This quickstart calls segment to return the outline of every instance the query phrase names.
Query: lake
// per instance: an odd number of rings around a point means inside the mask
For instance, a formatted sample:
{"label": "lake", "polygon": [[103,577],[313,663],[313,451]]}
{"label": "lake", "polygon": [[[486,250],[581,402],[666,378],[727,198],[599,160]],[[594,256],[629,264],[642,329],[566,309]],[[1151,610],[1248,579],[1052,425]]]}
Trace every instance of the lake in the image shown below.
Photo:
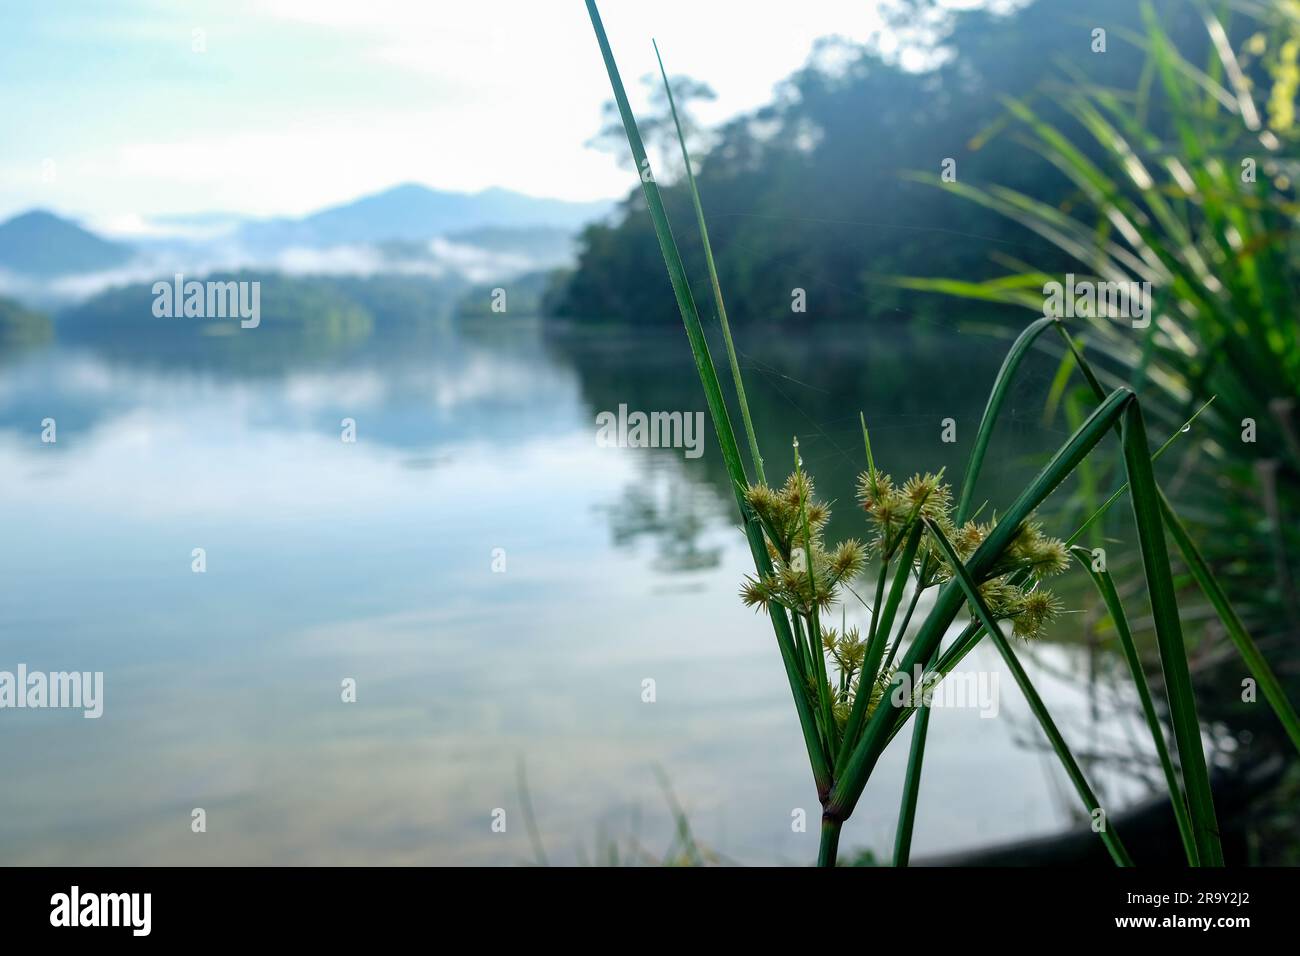
{"label": "lake", "polygon": [[[657,775],[662,770],[700,842],[723,858],[746,864],[809,863],[816,857],[818,805],[770,625],[736,596],[750,563],[711,428],[698,459],[680,449],[599,447],[595,420],[601,411],[704,411],[682,330],[550,329],[538,322],[495,316],[437,324],[414,341],[380,340],[343,357],[259,362],[205,361],[201,343],[185,363],[132,346],[110,351],[63,344],[6,356],[0,366],[0,522],[6,530],[0,552],[0,669],[103,671],[103,717],[88,721],[77,709],[0,712],[0,862],[10,864],[517,864],[532,860],[517,772],[522,760],[542,842],[552,863],[589,859],[612,840],[660,854],[672,841],[672,816]],[[991,382],[1010,339],[953,327],[737,331],[769,477],[785,477],[797,434],[804,462],[836,510],[827,539],[868,534],[853,501],[854,478],[866,466],[857,414],[867,414],[877,464],[901,478],[921,468],[959,477]],[[1076,797],[996,653],[984,644],[961,667],[999,676],[996,717],[961,708],[933,712],[914,846],[917,858],[1058,830],[1081,819]],[[1122,808],[1149,793],[1158,772],[1120,660],[1085,637],[1084,614],[1068,615],[1021,657],[1107,805]],[[997,507],[1068,433],[1041,417],[1054,359],[1032,355],[981,485]],[[891,851],[908,734],[889,749],[841,840],[841,853]],[[841,613],[864,626],[868,612],[854,600]],[[238,344],[252,356],[260,329],[245,331]],[[41,441],[44,419],[55,419],[57,442]],[[194,809],[205,811],[206,833],[191,832]],[[941,440],[945,418],[954,421],[956,442]],[[791,826],[804,809],[807,833]]]}

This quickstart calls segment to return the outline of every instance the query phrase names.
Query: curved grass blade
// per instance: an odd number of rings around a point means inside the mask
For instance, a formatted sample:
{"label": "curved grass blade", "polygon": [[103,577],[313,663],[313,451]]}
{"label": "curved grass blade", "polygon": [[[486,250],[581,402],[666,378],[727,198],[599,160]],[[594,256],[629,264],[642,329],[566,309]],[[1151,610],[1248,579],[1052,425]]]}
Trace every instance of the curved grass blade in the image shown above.
{"label": "curved grass blade", "polygon": [[[988,608],[974,580],[937,524],[927,518],[925,523],[929,532],[944,553],[966,598],[975,610],[1025,697],[1073,784],[1090,817],[1095,820],[1097,811],[1105,813],[1068,746]],[[1118,836],[1104,819],[1099,834],[1117,866],[1133,866],[1132,861]]]}
{"label": "curved grass blade", "polygon": [[[1115,502],[1127,492],[1129,486],[1127,481],[1125,481],[1075,530],[1065,542],[1067,546],[1073,546],[1089,527],[1104,515]],[[1164,444],[1151,456],[1152,463],[1156,462],[1177,439],[1180,435],[1189,431],[1191,425],[1215,399],[1211,398],[1198,409],[1185,424],[1166,440]]]}
{"label": "curved grass blade", "polygon": [[[931,687],[936,687],[970,652],[984,635],[985,630],[982,623],[977,619],[973,619],[957,636],[949,647],[936,655],[938,660],[927,669],[921,671],[920,676],[915,682],[929,681]],[[906,722],[919,709],[915,707],[906,707],[897,709],[895,722],[888,735],[887,742],[891,742]]]}
{"label": "curved grass blade", "polygon": [[1166,744],[1164,732],[1155,709],[1151,693],[1121,601],[1109,572],[1095,568],[1092,553],[1084,548],[1074,547],[1072,551],[1090,576],[1103,600],[1118,636],[1138,693],[1140,701],[1166,780],[1174,813],[1189,865],[1198,866],[1198,853],[1181,783]]}
{"label": "curved grass blade", "polygon": [[1024,356],[1042,332],[1058,320],[1051,317],[1043,317],[1031,323],[1019,335],[1009,350],[997,375],[984,411],[962,484],[962,489],[954,520],[959,528],[968,518],[975,487],[987,450],[990,439],[1011,383]]}

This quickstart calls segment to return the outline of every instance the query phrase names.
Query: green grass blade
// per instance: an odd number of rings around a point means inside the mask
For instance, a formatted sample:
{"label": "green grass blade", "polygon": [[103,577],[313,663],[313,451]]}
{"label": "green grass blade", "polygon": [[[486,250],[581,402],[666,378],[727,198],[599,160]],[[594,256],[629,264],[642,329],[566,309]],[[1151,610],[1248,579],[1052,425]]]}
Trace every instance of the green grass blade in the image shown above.
{"label": "green grass blade", "polygon": [[918,573],[918,579],[914,588],[912,599],[896,632],[888,654],[881,666],[881,670],[888,670],[891,666],[895,656],[902,643],[922,594],[926,588],[923,583],[926,579],[929,571],[930,556],[928,554],[923,560]]}
{"label": "green grass blade", "polygon": [[894,852],[894,867],[904,867],[908,866],[918,797],[931,709],[921,704],[917,709],[905,775],[897,827]]}
{"label": "green grass blade", "polygon": [[[1088,528],[1103,516],[1115,502],[1127,492],[1129,483],[1125,480],[1110,497],[1097,508],[1071,535],[1065,542],[1067,546],[1075,544]],[[1151,457],[1152,463],[1156,462],[1177,439],[1181,435],[1189,431],[1191,426],[1200,415],[1215,400],[1211,398],[1198,409],[1181,428],[1174,432]]]}
{"label": "green grass blade", "polygon": [[[643,192],[682,318],[724,460],[737,499],[751,553],[760,577],[772,573],[764,535],[754,514],[744,498],[746,478],[720,386],[685,273],[649,161],[594,0],[587,0],[586,4],[635,163],[641,174]],[[772,603],[768,609],[794,700],[819,795],[825,793],[831,784],[830,758],[820,738],[805,684],[802,680],[790,624],[784,610]]]}
{"label": "green grass blade", "polygon": [[1205,758],[1164,533],[1159,494],[1155,484],[1144,423],[1139,404],[1133,400],[1125,409],[1123,424],[1125,466],[1130,484],[1130,493],[1171,716],[1200,863],[1211,867],[1224,865],[1216,817]]}
{"label": "green grass blade", "polygon": [[[1199,587],[1211,603],[1234,645],[1258,682],[1267,700],[1295,746],[1300,752],[1300,719],[1284,693],[1281,684],[1232,607],[1231,602],[1162,491],[1157,488],[1164,525],[1174,539]],[[1076,359],[1096,394],[1101,395],[1101,387],[1085,356],[1075,350]],[[1122,487],[1083,527],[1092,522],[1124,491]],[[1153,462],[1176,437],[1177,433],[1153,457]],[[1083,532],[1081,527],[1067,543],[1071,543]],[[1202,406],[1187,424],[1190,425],[1206,406]]]}
{"label": "green grass blade", "polygon": [[734,384],[756,476],[759,483],[766,484],[763,462],[752,421],[716,268],[700,197],[669,81],[656,42],[654,46],[677,135],[695,211],[716,307],[718,313]]}
{"label": "green grass blade", "polygon": [[[975,610],[1025,697],[1057,756],[1070,778],[1091,819],[1100,808],[1100,803],[1038,693],[1015,655],[984,600],[974,580],[936,523],[928,519],[924,519],[928,530],[945,555],[966,598]],[[1099,834],[1117,865],[1127,867],[1133,864],[1119,837],[1104,817]]]}
{"label": "green grass blade", "polygon": [[1196,867],[1199,858],[1181,783],[1168,749],[1163,731],[1121,601],[1109,572],[1094,568],[1092,553],[1084,548],[1074,548],[1073,552],[1092,579],[1105,604],[1118,636],[1138,693],[1140,701],[1166,780],[1172,805],[1189,864]]}
{"label": "green grass blade", "polygon": [[1165,524],[1179,549],[1194,579],[1211,603],[1237,649],[1296,748],[1300,752],[1300,719],[1286,696],[1281,684],[1232,607],[1231,603],[1179,518],[1161,491],[1160,504]]}
{"label": "green grass blade", "polygon": [[865,423],[865,415],[860,411],[860,419],[869,473],[874,476],[875,472],[874,459],[872,453],[869,436],[869,432]]}
{"label": "green grass blade", "polygon": [[1045,317],[1032,322],[1017,338],[1008,352],[996,377],[983,415],[963,480],[961,493],[954,520],[958,528],[968,519],[976,484],[998,416],[1016,372],[1024,356],[1043,331],[1056,322],[1052,317]]}

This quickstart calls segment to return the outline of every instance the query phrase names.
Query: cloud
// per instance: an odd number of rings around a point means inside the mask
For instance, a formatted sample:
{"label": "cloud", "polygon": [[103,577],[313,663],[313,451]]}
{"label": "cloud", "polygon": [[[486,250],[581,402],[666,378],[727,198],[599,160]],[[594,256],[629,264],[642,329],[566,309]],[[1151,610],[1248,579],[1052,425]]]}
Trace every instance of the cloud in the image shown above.
{"label": "cloud", "polygon": [[[576,200],[620,197],[634,182],[626,157],[588,149],[610,91],[582,4],[508,0],[479,4],[418,4],[395,0],[272,0],[262,3],[199,3],[182,8],[135,0],[110,9],[73,5],[60,29],[39,28],[35,18],[18,23],[17,62],[1,72],[15,81],[0,87],[0,106],[13,126],[5,180],[0,181],[0,211],[40,205],[96,217],[218,211],[263,215],[299,214],[408,180],[466,192],[496,185],[531,194]],[[701,117],[713,122],[768,101],[775,84],[804,62],[816,37],[833,32],[863,41],[879,26],[875,5],[816,0],[769,8],[736,32],[739,4],[667,0],[657,4],[607,3],[603,13],[628,81],[656,71],[649,38],[657,35],[671,71],[705,78],[719,93]],[[88,20],[116,39],[110,48],[97,47],[77,24]],[[44,158],[58,162],[58,182],[41,182],[39,173]],[[206,53],[190,52],[193,28],[207,29]],[[639,83],[629,83],[634,103],[643,102]]]}

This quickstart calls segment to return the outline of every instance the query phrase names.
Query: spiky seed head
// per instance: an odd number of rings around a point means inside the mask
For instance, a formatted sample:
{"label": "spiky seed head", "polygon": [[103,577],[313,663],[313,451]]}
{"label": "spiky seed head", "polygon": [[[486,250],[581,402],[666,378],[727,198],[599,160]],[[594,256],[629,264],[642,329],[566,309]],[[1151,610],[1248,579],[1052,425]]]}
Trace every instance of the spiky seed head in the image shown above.
{"label": "spiky seed head", "polygon": [[761,581],[747,575],[742,584],[740,595],[743,603],[748,607],[767,610],[772,597],[772,584],[768,581]]}
{"label": "spiky seed head", "polygon": [[850,539],[840,543],[830,558],[830,569],[833,576],[837,581],[845,578],[852,579],[860,573],[866,562],[866,549],[857,539]]}
{"label": "spiky seed head", "polygon": [[949,486],[941,482],[939,476],[931,473],[914,475],[905,482],[902,492],[911,510],[918,510],[921,515],[933,518],[945,516],[951,505],[951,491]]}
{"label": "spiky seed head", "polygon": [[838,727],[842,729],[846,726],[850,717],[852,708],[852,697],[842,696],[834,700],[832,707],[832,715]]}
{"label": "spiky seed head", "polygon": [[865,510],[872,512],[883,502],[889,499],[894,494],[894,488],[892,480],[888,474],[879,470],[872,472],[864,472],[860,474],[858,481],[858,497]]}
{"label": "spiky seed head", "polygon": [[1035,550],[1043,539],[1042,526],[1040,522],[1028,518],[1017,530],[1008,548],[1011,554],[1018,558],[1026,558]]}
{"label": "spiky seed head", "polygon": [[1025,639],[1037,638],[1043,631],[1061,612],[1062,604],[1052,592],[1041,587],[1023,595],[1012,618],[1014,634]]}
{"label": "spiky seed head", "polygon": [[979,592],[984,602],[995,619],[1009,616],[1020,606],[1021,594],[1020,590],[1011,584],[1004,578],[995,578],[979,584]]}
{"label": "spiky seed head", "polygon": [[1029,559],[1034,573],[1040,577],[1048,577],[1062,573],[1070,568],[1069,552],[1067,547],[1061,540],[1053,538],[1042,538]]}
{"label": "spiky seed head", "polygon": [[909,500],[901,491],[893,490],[888,496],[878,501],[872,510],[871,514],[881,532],[887,535],[893,530],[901,526],[911,514],[911,504]]}
{"label": "spiky seed head", "polygon": [[866,647],[865,643],[861,640],[856,627],[841,637],[838,648],[838,653],[845,666],[855,670],[860,668],[865,657]]}
{"label": "spiky seed head", "polygon": [[745,493],[746,498],[749,503],[756,507],[761,504],[769,504],[774,495],[772,489],[764,484],[756,483],[748,486]]}
{"label": "spiky seed head", "polygon": [[954,547],[963,558],[969,557],[977,550],[987,536],[988,531],[987,526],[981,525],[968,519],[957,532],[952,542]]}
{"label": "spiky seed head", "polygon": [[867,703],[867,717],[871,716],[885,696],[886,691],[892,683],[897,668],[890,667],[887,671],[883,671],[871,685],[869,689],[869,695]]}
{"label": "spiky seed head", "polygon": [[797,509],[801,502],[805,503],[810,501],[813,495],[813,483],[811,479],[806,473],[801,471],[790,474],[781,491],[781,497],[786,505]]}

